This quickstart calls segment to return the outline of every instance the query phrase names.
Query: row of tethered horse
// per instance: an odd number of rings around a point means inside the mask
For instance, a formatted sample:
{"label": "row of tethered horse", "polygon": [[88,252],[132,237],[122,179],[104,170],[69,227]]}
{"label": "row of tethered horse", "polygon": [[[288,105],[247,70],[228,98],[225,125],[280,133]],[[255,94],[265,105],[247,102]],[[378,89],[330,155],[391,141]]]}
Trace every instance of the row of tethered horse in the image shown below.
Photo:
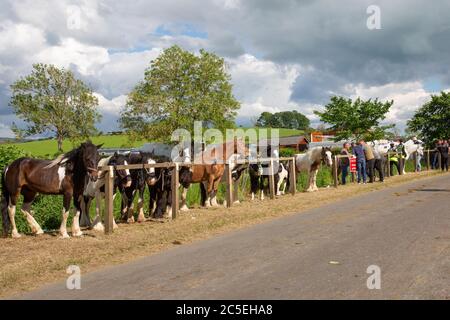
{"label": "row of tethered horse", "polygon": [[[23,204],[20,208],[34,234],[42,234],[43,230],[34,218],[31,209],[31,204],[38,193],[42,194],[63,195],[62,221],[59,231],[63,238],[69,238],[66,225],[72,201],[75,208],[75,214],[72,225],[72,236],[82,236],[81,227],[88,226],[97,230],[103,230],[101,208],[101,201],[105,196],[105,171],[100,169],[106,167],[114,169],[113,191],[122,195],[121,220],[129,223],[134,222],[134,211],[133,204],[136,194],[138,194],[138,222],[145,221],[143,205],[144,199],[144,192],[147,186],[150,192],[149,215],[155,219],[164,218],[172,202],[172,168],[156,166],[160,162],[170,162],[170,158],[142,152],[135,152],[125,155],[116,153],[106,158],[101,158],[98,151],[101,146],[95,145],[89,141],[82,144],[77,148],[53,160],[45,160],[30,158],[21,158],[14,161],[7,166],[2,174],[2,201],[1,208],[2,214],[3,236],[7,236],[11,232],[12,237],[20,237],[15,221],[16,207],[19,197],[23,195]],[[186,191],[192,183],[200,183],[201,191],[201,203],[205,206],[217,206],[216,196],[219,184],[223,180],[226,163],[230,163],[230,175],[235,182],[247,168],[250,176],[252,200],[258,191],[263,199],[265,181],[269,177],[263,172],[268,163],[259,163],[244,161],[248,156],[248,147],[239,139],[224,144],[219,157],[214,150],[203,154],[201,158],[203,162],[189,165],[181,165],[178,172],[180,185],[184,188],[181,199],[180,210],[186,210]],[[321,162],[331,166],[332,162],[331,150],[319,147],[313,148],[296,160],[296,171],[306,171],[310,173],[308,191],[313,191],[317,189],[315,178]],[[288,163],[280,163],[274,175],[276,193],[280,194],[280,186],[285,180],[284,189],[289,182],[288,175]],[[89,209],[92,199],[96,199],[96,216],[92,222],[89,216]],[[139,165],[130,170],[127,166]],[[228,150],[233,150],[231,158]],[[235,161],[228,162],[233,156]]]}

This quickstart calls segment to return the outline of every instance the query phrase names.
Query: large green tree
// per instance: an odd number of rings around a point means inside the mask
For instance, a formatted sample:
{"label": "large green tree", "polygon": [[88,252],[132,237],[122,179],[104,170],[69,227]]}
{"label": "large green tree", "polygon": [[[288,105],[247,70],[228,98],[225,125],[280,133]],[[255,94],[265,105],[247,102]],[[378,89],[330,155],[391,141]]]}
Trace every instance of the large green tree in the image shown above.
{"label": "large green tree", "polygon": [[300,113],[295,110],[291,111],[278,112],[273,114],[269,112],[262,112],[256,123],[256,126],[261,127],[283,128],[294,129],[308,129],[310,125],[310,120],[304,115]]}
{"label": "large green tree", "polygon": [[11,85],[12,95],[10,102],[18,118],[23,119],[27,125],[25,128],[20,128],[15,124],[11,127],[17,136],[28,136],[50,132],[56,136],[58,151],[62,153],[62,143],[64,139],[76,140],[88,137],[96,133],[95,124],[101,117],[96,109],[98,102],[91,89],[80,80],[75,78],[71,70],[60,69],[52,65],[40,64],[34,64],[31,74],[18,80]]}
{"label": "large green tree", "polygon": [[334,96],[326,106],[324,111],[315,111],[314,113],[319,116],[321,121],[331,125],[330,129],[336,132],[335,139],[337,141],[351,138],[358,139],[363,138],[367,140],[371,140],[383,138],[386,134],[387,130],[391,129],[395,125],[380,125],[380,122],[385,119],[386,115],[394,101],[381,102],[377,99],[370,99],[365,101],[359,98],[354,101],[342,97]]}
{"label": "large green tree", "polygon": [[121,114],[120,124],[127,132],[132,139],[141,138],[166,142],[170,140],[170,133],[180,127],[193,133],[194,121],[202,121],[208,125],[220,129],[233,127],[236,113],[240,106],[239,102],[234,98],[229,76],[223,59],[212,53],[202,50],[197,55],[182,49],[178,46],[173,46],[163,51],[153,62],[145,72],[144,80],[139,83],[129,95],[126,105]]}
{"label": "large green tree", "polygon": [[409,130],[420,133],[420,136],[430,145],[437,139],[450,139],[450,92],[441,92],[440,95],[431,95],[431,101],[426,103],[416,111],[412,119],[407,122]]}

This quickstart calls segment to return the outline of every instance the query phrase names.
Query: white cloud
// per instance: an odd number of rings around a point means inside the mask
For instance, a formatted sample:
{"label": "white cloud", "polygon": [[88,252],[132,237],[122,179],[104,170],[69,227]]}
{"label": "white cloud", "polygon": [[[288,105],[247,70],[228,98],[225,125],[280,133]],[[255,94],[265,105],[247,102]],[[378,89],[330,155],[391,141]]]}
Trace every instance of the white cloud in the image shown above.
{"label": "white cloud", "polygon": [[49,47],[43,50],[36,55],[36,60],[40,62],[50,63],[62,67],[68,68],[72,65],[76,66],[77,71],[86,76],[95,74],[97,69],[102,65],[109,62],[109,55],[107,49],[96,46],[85,45],[72,38],[62,40],[60,45]]}
{"label": "white cloud", "polygon": [[394,103],[387,115],[385,122],[390,123],[395,123],[400,128],[404,128],[407,120],[411,118],[416,110],[430,99],[430,94],[434,93],[425,90],[422,83],[416,80],[415,82],[393,83],[381,86],[373,86],[367,87],[363,85],[349,86],[347,89],[354,92],[350,97],[354,99],[360,96],[362,99],[377,98],[382,101],[387,101],[394,100]]}
{"label": "white cloud", "polygon": [[118,116],[122,108],[125,104],[127,99],[127,95],[121,95],[116,97],[112,99],[108,99],[99,93],[93,93],[95,94],[93,95],[97,97],[99,103],[98,106],[100,112],[107,112]]}
{"label": "white cloud", "polygon": [[246,54],[234,59],[227,60],[234,87],[234,92],[237,99],[243,104],[239,113],[240,116],[253,117],[264,111],[275,112],[286,110],[299,109],[298,105],[290,101],[290,97],[292,93],[292,85],[299,73],[299,66],[293,65],[282,66],[267,60],[262,60],[248,54]]}

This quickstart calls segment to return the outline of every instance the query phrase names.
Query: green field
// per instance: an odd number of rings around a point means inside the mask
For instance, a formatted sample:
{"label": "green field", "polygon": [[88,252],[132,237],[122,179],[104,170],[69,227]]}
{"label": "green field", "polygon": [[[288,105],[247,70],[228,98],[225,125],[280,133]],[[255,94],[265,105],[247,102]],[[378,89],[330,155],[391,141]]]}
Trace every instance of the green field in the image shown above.
{"label": "green field", "polygon": [[[43,140],[20,143],[13,143],[16,147],[25,152],[29,153],[33,156],[37,157],[52,158],[57,152],[57,143],[55,139],[46,139],[48,140]],[[99,144],[103,143],[105,148],[124,147],[124,148],[137,147],[143,145],[146,141],[136,141],[131,144],[126,135],[103,135],[99,136],[91,137],[92,143]],[[279,129],[279,136],[282,137],[303,134],[303,131],[292,129]],[[63,144],[63,150],[66,152],[77,146],[66,139]],[[259,129],[257,129],[258,135],[259,137]],[[248,129],[247,127],[242,129]]]}

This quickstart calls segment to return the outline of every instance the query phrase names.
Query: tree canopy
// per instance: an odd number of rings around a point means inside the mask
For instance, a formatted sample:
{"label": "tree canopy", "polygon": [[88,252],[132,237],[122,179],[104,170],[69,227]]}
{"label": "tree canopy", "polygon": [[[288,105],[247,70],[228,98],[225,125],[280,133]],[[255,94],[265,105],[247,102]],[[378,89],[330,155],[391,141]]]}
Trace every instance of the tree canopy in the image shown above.
{"label": "tree canopy", "polygon": [[391,129],[396,125],[380,125],[380,122],[385,119],[386,115],[394,101],[381,102],[377,99],[374,100],[370,99],[365,101],[359,98],[354,101],[342,97],[334,96],[326,106],[324,111],[314,111],[315,114],[318,115],[321,121],[333,125],[329,128],[335,132],[335,141],[350,139],[351,138],[358,139],[362,138],[369,140],[382,139],[386,134],[387,130]]}
{"label": "tree canopy", "polygon": [[416,111],[413,117],[407,123],[409,130],[419,133],[422,139],[423,139],[429,144],[438,139],[450,139],[450,93],[442,92],[438,95],[431,95],[431,101],[426,103]]}
{"label": "tree canopy", "polygon": [[287,111],[274,113],[267,112],[263,112],[260,116],[256,122],[256,126],[261,127],[283,128],[294,129],[308,129],[310,125],[310,120],[304,115],[300,113],[295,110],[291,111]]}
{"label": "tree canopy", "polygon": [[201,121],[207,125],[220,129],[233,127],[236,112],[240,107],[239,102],[233,97],[230,76],[226,71],[226,67],[223,59],[212,53],[202,50],[196,55],[177,46],[172,46],[151,62],[150,66],[145,72],[144,80],[139,83],[130,93],[125,107],[121,114],[120,125],[125,129],[132,139],[141,138],[167,142],[170,138],[170,133],[180,128],[193,132],[194,121]]}
{"label": "tree canopy", "polygon": [[60,69],[52,65],[40,64],[34,64],[31,74],[18,80],[11,85],[12,93],[10,104],[13,108],[18,118],[23,119],[28,125],[24,128],[20,128],[15,124],[11,127],[17,136],[28,136],[50,132],[56,135],[58,146],[58,151],[62,153],[62,145],[63,139],[77,140],[81,138],[85,138],[96,133],[95,123],[100,120],[101,116],[96,109],[98,102],[91,89],[80,80],[76,79],[70,70]]}

